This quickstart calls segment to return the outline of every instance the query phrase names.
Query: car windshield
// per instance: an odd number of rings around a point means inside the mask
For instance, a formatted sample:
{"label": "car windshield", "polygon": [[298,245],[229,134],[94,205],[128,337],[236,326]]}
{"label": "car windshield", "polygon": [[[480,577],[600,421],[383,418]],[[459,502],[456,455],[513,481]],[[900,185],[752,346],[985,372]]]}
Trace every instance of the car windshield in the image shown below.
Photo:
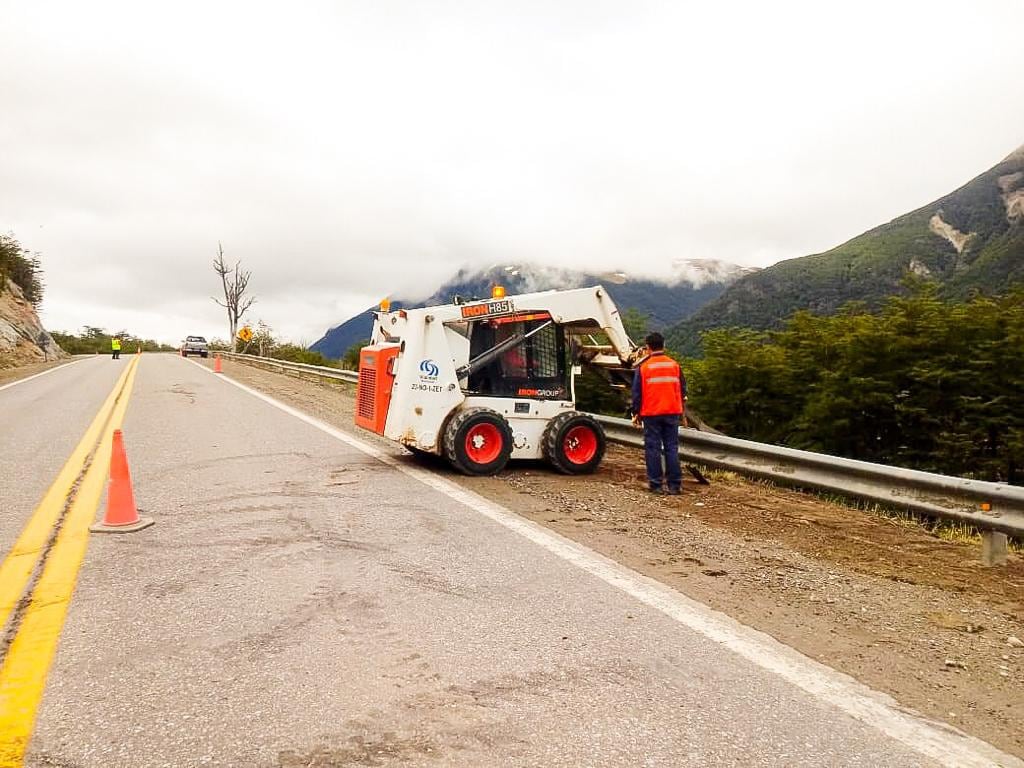
{"label": "car windshield", "polygon": [[188,336],[185,341],[194,342],[200,342],[205,343],[205,338],[197,336]]}

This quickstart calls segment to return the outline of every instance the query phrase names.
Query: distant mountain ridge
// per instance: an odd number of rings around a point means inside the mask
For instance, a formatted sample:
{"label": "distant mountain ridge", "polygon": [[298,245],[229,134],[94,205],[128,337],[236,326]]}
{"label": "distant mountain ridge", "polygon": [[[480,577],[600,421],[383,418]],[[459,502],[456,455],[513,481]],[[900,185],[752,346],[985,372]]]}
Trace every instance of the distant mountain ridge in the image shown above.
{"label": "distant mountain ridge", "polygon": [[[396,298],[391,302],[394,308],[450,303],[455,295],[468,299],[489,297],[493,285],[504,285],[509,295],[554,289],[566,289],[598,284],[604,285],[621,311],[632,308],[649,317],[650,328],[664,329],[689,316],[723,292],[729,283],[754,270],[715,260],[682,259],[673,262],[670,277],[663,279],[631,276],[624,272],[594,273],[528,264],[495,266],[480,270],[464,268],[422,300]],[[372,331],[373,307],[329,330],[309,348],[331,358],[340,358],[352,345],[366,341]]]}
{"label": "distant mountain ridge", "polygon": [[944,197],[856,237],[824,253],[788,260],[736,280],[718,297],[670,329],[667,337],[673,347],[689,352],[697,351],[701,332],[724,327],[774,328],[799,309],[809,310],[818,314],[831,314],[850,301],[862,301],[873,308],[890,296],[903,292],[907,273],[939,281],[945,296],[962,297],[970,292],[999,293],[1024,280],[1024,145],[990,169]]}

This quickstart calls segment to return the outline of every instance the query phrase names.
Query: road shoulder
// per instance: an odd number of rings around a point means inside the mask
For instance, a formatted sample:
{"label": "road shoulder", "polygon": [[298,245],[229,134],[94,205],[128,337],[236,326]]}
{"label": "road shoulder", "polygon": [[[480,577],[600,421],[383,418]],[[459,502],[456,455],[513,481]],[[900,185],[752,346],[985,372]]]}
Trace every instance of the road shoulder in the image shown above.
{"label": "road shoulder", "polygon": [[36,376],[49,370],[75,362],[81,358],[68,357],[58,360],[54,360],[10,367],[4,367],[0,364],[0,387],[17,383],[23,380]]}
{"label": "road shoulder", "polygon": [[[688,483],[683,498],[655,498],[643,493],[639,457],[627,449],[613,448],[600,472],[587,478],[565,478],[540,465],[520,465],[496,478],[464,478],[438,462],[436,469],[450,479],[520,514],[733,617],[927,715],[950,723],[1018,756],[1024,754],[1024,735],[1020,731],[1024,653],[1006,643],[1009,636],[1024,637],[1024,563],[1016,556],[1005,569],[981,570],[973,545],[939,540],[918,529],[809,496],[724,475],[705,488]],[[401,454],[403,449],[352,427],[352,387],[320,384],[225,361],[225,371],[236,379],[340,428]]]}

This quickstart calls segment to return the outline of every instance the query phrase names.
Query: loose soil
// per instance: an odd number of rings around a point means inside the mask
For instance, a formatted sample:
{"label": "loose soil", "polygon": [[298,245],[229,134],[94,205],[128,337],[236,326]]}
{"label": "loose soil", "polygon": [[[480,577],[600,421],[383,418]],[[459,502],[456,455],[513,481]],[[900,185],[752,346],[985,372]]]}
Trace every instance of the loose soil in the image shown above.
{"label": "loose soil", "polygon": [[0,360],[0,385],[32,376],[45,370],[70,362],[73,358],[67,358],[65,359],[17,365],[12,367],[4,367],[4,360]]}
{"label": "loose soil", "polygon": [[[1024,757],[1024,648],[1009,645],[1009,637],[1024,638],[1024,558],[1014,553],[1004,568],[981,568],[977,543],[942,541],[921,527],[827,501],[818,496],[759,483],[725,473],[713,474],[711,485],[701,486],[688,478],[679,498],[647,494],[641,455],[633,449],[610,445],[604,463],[595,475],[567,478],[538,463],[516,464],[497,477],[468,479],[438,460],[429,462],[436,470],[480,494],[772,636],[803,653],[893,696],[902,704],[935,719],[948,722],[1011,753]],[[402,448],[352,427],[353,387],[296,378],[224,361],[225,374],[416,462]]]}

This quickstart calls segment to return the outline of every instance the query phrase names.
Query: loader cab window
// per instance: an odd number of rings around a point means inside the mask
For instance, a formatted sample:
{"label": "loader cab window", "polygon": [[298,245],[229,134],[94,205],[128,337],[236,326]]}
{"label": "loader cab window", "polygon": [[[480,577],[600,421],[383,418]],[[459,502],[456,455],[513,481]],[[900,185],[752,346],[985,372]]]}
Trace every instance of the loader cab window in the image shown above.
{"label": "loader cab window", "polygon": [[496,359],[469,377],[468,388],[469,392],[505,397],[525,397],[543,399],[568,399],[565,338],[563,328],[552,323],[543,328],[547,320],[514,321],[509,320],[480,321],[472,324],[470,339],[470,359],[475,358],[509,339],[541,329],[525,340],[505,351]]}

